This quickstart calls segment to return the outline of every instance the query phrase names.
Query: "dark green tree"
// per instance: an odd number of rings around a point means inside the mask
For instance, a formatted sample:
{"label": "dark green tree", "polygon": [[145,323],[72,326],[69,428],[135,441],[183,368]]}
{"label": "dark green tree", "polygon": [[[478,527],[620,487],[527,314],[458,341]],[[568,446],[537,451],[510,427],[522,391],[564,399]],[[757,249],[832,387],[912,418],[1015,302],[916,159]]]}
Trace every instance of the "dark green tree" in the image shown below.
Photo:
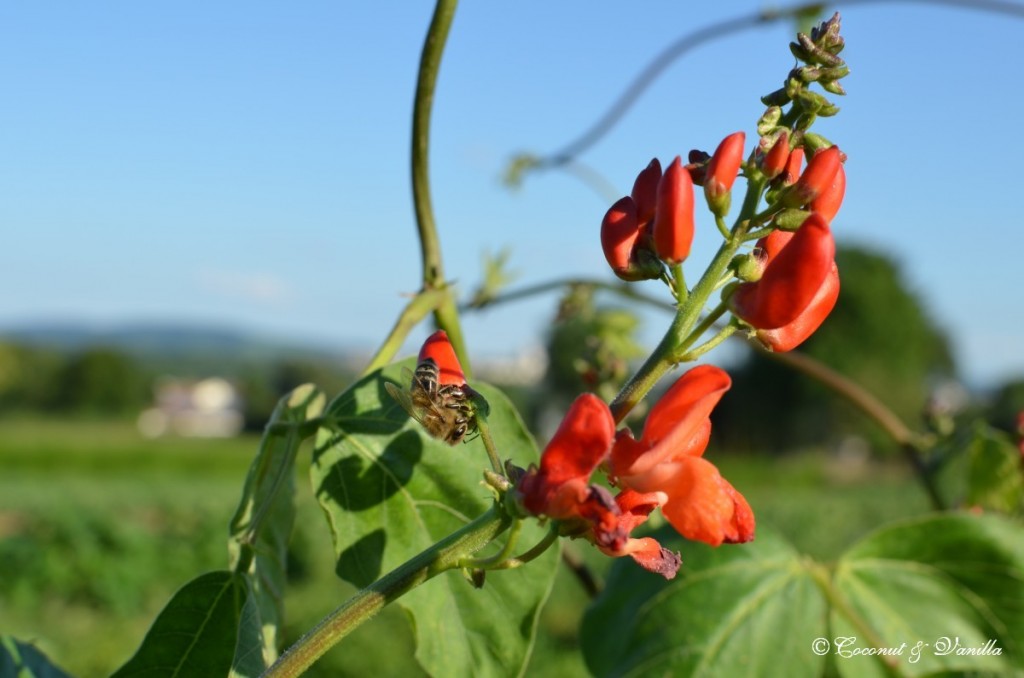
{"label": "dark green tree", "polygon": [[112,348],[92,347],[71,355],[58,375],[56,403],[59,410],[94,415],[134,415],[147,404],[150,397],[147,378],[137,363],[124,353]]}
{"label": "dark green tree", "polygon": [[[841,279],[841,292],[835,309],[819,330],[797,349],[819,360],[870,390],[907,422],[916,423],[936,379],[954,376],[954,362],[945,333],[931,320],[919,299],[903,281],[897,263],[884,255],[859,247],[840,247],[836,259]],[[753,451],[786,451],[798,446],[833,442],[851,434],[866,436],[876,449],[892,449],[888,439],[850,405],[806,377],[752,350],[745,364],[732,371],[734,385],[715,412],[717,436],[725,445]]]}

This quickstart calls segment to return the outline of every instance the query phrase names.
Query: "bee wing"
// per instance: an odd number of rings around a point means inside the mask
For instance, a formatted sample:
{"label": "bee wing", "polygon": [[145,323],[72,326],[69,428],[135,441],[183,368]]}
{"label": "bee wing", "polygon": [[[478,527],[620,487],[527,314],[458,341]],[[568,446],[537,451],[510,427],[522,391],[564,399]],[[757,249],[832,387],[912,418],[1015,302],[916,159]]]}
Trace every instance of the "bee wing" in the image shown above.
{"label": "bee wing", "polygon": [[416,388],[414,373],[406,367],[403,367],[401,371],[402,377],[404,383],[408,384],[408,388]]}
{"label": "bee wing", "polygon": [[385,382],[384,385],[389,394],[410,416],[419,420],[419,418],[416,413],[416,409],[413,404],[410,395],[408,391],[391,382]]}

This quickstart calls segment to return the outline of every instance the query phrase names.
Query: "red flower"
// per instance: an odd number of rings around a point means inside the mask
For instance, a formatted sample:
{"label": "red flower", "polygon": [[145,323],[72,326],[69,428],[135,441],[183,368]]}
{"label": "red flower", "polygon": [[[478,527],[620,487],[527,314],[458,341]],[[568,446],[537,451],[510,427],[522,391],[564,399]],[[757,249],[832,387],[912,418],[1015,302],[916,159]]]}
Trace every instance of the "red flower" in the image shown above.
{"label": "red flower", "polygon": [[642,226],[646,225],[653,219],[656,208],[658,187],[662,177],[662,169],[659,161],[655,157],[645,169],[640,172],[635,181],[631,195],[633,201],[636,206],[638,223]]}
{"label": "red flower", "polygon": [[422,362],[429,358],[433,360],[439,369],[438,383],[442,385],[452,384],[461,386],[466,384],[466,379],[458,359],[445,331],[440,329],[427,338],[419,351],[418,362]]}
{"label": "red flower", "polygon": [[[757,329],[770,330],[782,328],[794,322],[815,301],[834,268],[835,244],[827,222],[819,215],[812,213],[795,233],[777,230],[757,242],[765,258],[765,268],[759,281],[740,284],[730,299],[730,305],[733,313]],[[815,328],[831,309],[831,305],[819,319]]]}
{"label": "red flower", "polygon": [[687,371],[650,411],[640,439],[636,441],[628,429],[620,431],[615,440],[610,457],[610,465],[614,479],[621,487],[647,494],[663,493],[662,511],[668,520],[684,537],[717,546],[724,542],[737,543],[752,540],[754,533],[754,516],[746,500],[723,478],[712,464],[701,457],[710,437],[710,413],[731,383],[727,374],[717,367],[702,365]]}
{"label": "red flower", "polygon": [[[780,174],[787,167],[790,156],[789,137],[788,131],[783,130],[776,138],[775,142],[768,151],[763,154],[761,161],[761,168],[765,175],[769,179],[773,179]],[[766,137],[765,142],[769,141]],[[799,166],[796,171],[799,172]]]}
{"label": "red flower", "polygon": [[580,534],[593,528],[592,536],[596,545],[616,551],[626,544],[626,533],[618,524],[619,510],[607,489],[588,484],[590,476],[608,454],[614,435],[615,424],[608,406],[593,394],[584,394],[576,399],[542,454],[539,468],[531,468],[518,482],[518,493],[523,507],[531,514],[544,515],[556,520],[579,522]]}
{"label": "red flower", "polygon": [[[599,547],[607,556],[618,557],[628,555],[645,569],[663,576],[667,579],[673,579],[681,564],[681,558],[679,554],[666,549],[655,539],[651,537],[627,538],[624,544],[616,550],[605,547]],[[647,493],[639,493],[626,488],[615,497],[615,501],[621,513],[618,524],[627,534],[644,522],[653,510],[667,501],[667,495],[661,492]]]}
{"label": "red flower", "polygon": [[718,146],[707,167],[704,183],[705,197],[713,213],[719,216],[724,215],[728,210],[730,202],[730,191],[737,177],[743,158],[745,136],[744,132],[736,132],[726,137]]}
{"label": "red flower", "polygon": [[667,263],[674,264],[682,262],[689,254],[694,234],[694,201],[693,184],[689,171],[682,166],[681,159],[677,156],[661,178],[658,185],[652,234],[654,243],[654,248],[660,258]]}
{"label": "red flower", "polygon": [[768,330],[757,330],[756,337],[761,343],[775,352],[786,352],[794,349],[814,333],[833,309],[837,301],[840,289],[839,275],[837,267],[834,262],[825,281],[809,304],[794,320],[780,328]]}
{"label": "red flower", "polygon": [[831,184],[824,189],[821,194],[809,203],[809,209],[819,214],[830,224],[841,206],[845,194],[846,180],[844,166],[840,163]]}
{"label": "red flower", "polygon": [[781,176],[783,186],[789,186],[796,183],[801,174],[804,157],[804,152],[803,148],[798,146],[791,151],[785,170]]}
{"label": "red flower", "polygon": [[834,146],[818,151],[810,160],[807,167],[789,192],[781,198],[786,207],[800,207],[813,201],[830,187],[841,165],[841,154],[838,146]]}

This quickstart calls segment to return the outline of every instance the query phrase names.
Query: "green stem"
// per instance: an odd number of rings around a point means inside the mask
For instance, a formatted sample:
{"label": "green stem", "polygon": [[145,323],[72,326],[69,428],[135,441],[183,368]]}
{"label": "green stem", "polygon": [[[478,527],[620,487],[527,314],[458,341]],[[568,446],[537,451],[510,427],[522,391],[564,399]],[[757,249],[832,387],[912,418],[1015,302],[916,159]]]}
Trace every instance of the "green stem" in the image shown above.
{"label": "green stem", "polygon": [[623,388],[610,405],[615,421],[620,423],[659,380],[675,363],[673,357],[682,343],[689,336],[710,296],[715,290],[718,281],[724,274],[732,258],[742,241],[742,236],[732,238],[724,242],[701,279],[691,292],[685,304],[681,306],[662,340],[643,364]]}
{"label": "green stem", "polygon": [[537,558],[549,549],[557,540],[559,536],[556,528],[552,527],[541,541],[527,551],[520,555],[506,560],[491,568],[496,570],[501,569],[512,569],[517,568]]}
{"label": "green stem", "polygon": [[686,302],[689,292],[686,285],[684,271],[681,263],[675,264],[671,267],[672,281],[672,288],[678,304],[681,305]]}
{"label": "green stem", "polygon": [[495,505],[477,519],[430,547],[360,591],[326,617],[292,646],[263,674],[263,678],[293,678],[300,675],[318,659],[352,630],[375,615],[387,604],[440,573],[457,567],[459,562],[481,549],[509,527],[512,520]]}
{"label": "green stem", "polygon": [[[439,240],[432,205],[429,178],[429,161],[430,123],[436,82],[445,45],[458,0],[438,0],[422,50],[413,113],[411,165],[414,206],[420,242],[423,273],[423,291],[444,289],[446,285]],[[437,326],[446,331],[467,378],[471,377],[470,365],[454,299],[449,295],[434,308],[434,316]]]}
{"label": "green stem", "polygon": [[698,347],[688,351],[679,358],[680,362],[685,362],[694,361],[720,344],[735,333],[739,329],[737,325],[730,323],[720,330],[719,332],[706,342]]}
{"label": "green stem", "polygon": [[476,424],[492,467],[495,473],[500,474],[504,473],[504,469],[501,463],[497,448],[490,431],[486,416],[482,414],[478,410],[476,416]]}
{"label": "green stem", "polygon": [[411,299],[403,310],[389,334],[379,348],[364,371],[363,376],[368,374],[389,364],[400,349],[410,331],[430,313],[438,308],[449,295],[446,287],[442,289],[424,290]]}
{"label": "green stem", "polygon": [[523,521],[517,520],[513,522],[506,541],[500,552],[492,557],[484,558],[465,558],[459,565],[460,568],[501,569],[500,565],[509,559],[516,545],[523,526]]}
{"label": "green stem", "polygon": [[710,312],[705,317],[693,330],[688,338],[680,344],[677,350],[681,353],[694,343],[709,329],[714,325],[717,321],[728,309],[727,303],[723,300]]}

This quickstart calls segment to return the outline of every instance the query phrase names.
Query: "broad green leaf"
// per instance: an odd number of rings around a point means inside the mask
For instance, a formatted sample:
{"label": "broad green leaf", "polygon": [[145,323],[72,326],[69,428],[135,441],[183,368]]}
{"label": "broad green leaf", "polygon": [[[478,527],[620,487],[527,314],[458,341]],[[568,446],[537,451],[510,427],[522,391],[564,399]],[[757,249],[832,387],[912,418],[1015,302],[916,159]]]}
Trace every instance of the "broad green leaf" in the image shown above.
{"label": "broad green leaf", "polygon": [[[905,648],[901,656],[888,657],[900,674],[916,676],[951,671],[1006,673],[1024,670],[1024,527],[999,517],[962,514],[939,514],[901,523],[876,531],[849,550],[838,562],[833,585],[842,604],[831,611],[832,638],[855,638],[848,647],[871,648]],[[881,656],[838,656],[834,662],[842,675],[854,677],[887,675]]]}
{"label": "broad green leaf", "polygon": [[68,674],[56,666],[39,650],[31,644],[21,642],[9,635],[2,635],[0,639],[0,676],[15,678],[71,678]]}
{"label": "broad green leaf", "polygon": [[[367,376],[333,401],[326,412],[333,428],[319,431],[311,474],[313,488],[328,518],[335,542],[338,576],[362,588],[485,512],[493,504],[492,495],[482,484],[482,471],[490,466],[480,438],[453,447],[429,437],[388,394],[383,386],[386,380],[408,387],[400,369],[414,367],[410,361]],[[410,616],[417,644],[417,659],[427,672],[439,676],[499,676],[519,674],[528,659],[539,610],[550,588],[557,560],[556,548],[520,569],[490,572],[482,589],[474,589],[459,572],[449,572],[434,578],[397,601]],[[488,420],[501,455],[524,467],[537,460],[536,447],[513,407],[501,392],[487,385],[473,383],[491,405]],[[524,526],[516,553],[524,551],[541,539],[545,531],[532,523]]]}
{"label": "broad green leaf", "polygon": [[[245,649],[256,647],[257,639],[239,640],[240,628],[252,627],[242,617],[249,593],[245,576],[219,570],[199,576],[179,590],[157,617],[134,656],[114,674],[113,678],[144,676],[148,678],[189,678],[195,676],[227,676],[234,666],[243,675],[255,675],[248,671],[250,656],[255,653]],[[242,650],[240,662],[235,663],[236,647]]]}
{"label": "broad green leaf", "polygon": [[262,628],[263,660],[267,666],[277,658],[279,633],[284,617],[283,601],[286,576],[287,549],[295,519],[294,492],[295,459],[300,445],[308,435],[301,425],[322,413],[325,398],[315,386],[307,384],[297,388],[279,401],[266,428],[257,454],[249,470],[239,505],[231,521],[229,538],[230,568],[236,571],[241,566],[250,578],[257,608],[257,628]]}
{"label": "broad green leaf", "polygon": [[[821,674],[825,659],[814,654],[810,647],[814,638],[826,636],[826,602],[808,566],[788,544],[761,527],[754,542],[742,545],[725,545],[715,549],[692,542],[680,545],[684,563],[678,576],[671,582],[641,569],[628,557],[614,563],[603,594],[587,609],[582,626],[582,646],[587,665],[595,676],[809,676]],[[667,536],[660,541],[669,546]]]}

